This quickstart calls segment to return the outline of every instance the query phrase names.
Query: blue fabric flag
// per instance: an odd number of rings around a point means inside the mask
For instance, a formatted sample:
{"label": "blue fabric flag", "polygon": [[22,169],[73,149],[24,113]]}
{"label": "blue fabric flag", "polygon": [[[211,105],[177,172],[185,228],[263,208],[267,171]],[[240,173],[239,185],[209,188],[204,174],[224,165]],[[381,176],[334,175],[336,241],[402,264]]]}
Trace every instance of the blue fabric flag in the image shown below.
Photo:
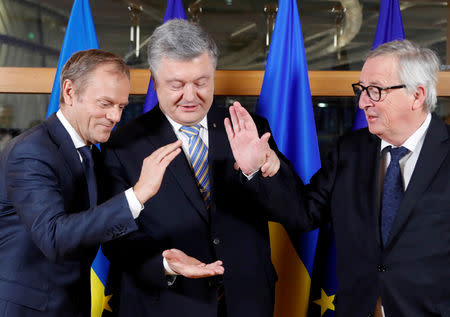
{"label": "blue fabric flag", "polygon": [[[272,129],[273,136],[280,150],[292,163],[296,171],[304,183],[308,183],[310,179],[320,167],[320,156],[314,117],[303,38],[296,0],[280,0],[273,34],[266,66],[264,78],[257,108],[257,113],[267,118]],[[305,311],[308,304],[309,284],[312,270],[317,239],[317,229],[300,237],[293,237],[294,244],[303,266],[302,272],[306,275],[301,278],[307,283],[298,286],[301,290],[302,296],[306,296],[306,306],[299,309]],[[289,298],[291,290],[284,290]],[[285,274],[277,267],[279,275]],[[278,298],[283,295],[277,294]]]}
{"label": "blue fabric flag", "polygon": [[[381,0],[379,15],[375,37],[373,43],[372,50],[384,43],[396,40],[406,39],[398,0]],[[367,122],[363,111],[358,107],[356,114],[353,127],[354,130],[367,127]]]}
{"label": "blue fabric flag", "polygon": [[[167,0],[167,7],[163,21],[164,24],[167,20],[175,19],[186,19],[186,17],[182,2],[181,0]],[[154,82],[151,76],[149,83],[147,92],[143,108],[143,113],[145,113],[152,109],[158,102],[157,95],[154,86]]]}
{"label": "blue fabric flag", "polygon": [[59,109],[60,88],[60,76],[63,66],[73,53],[83,50],[99,47],[90,7],[88,0],[75,0],[72,9],[62,46],[58,63],[47,113],[46,118]]}

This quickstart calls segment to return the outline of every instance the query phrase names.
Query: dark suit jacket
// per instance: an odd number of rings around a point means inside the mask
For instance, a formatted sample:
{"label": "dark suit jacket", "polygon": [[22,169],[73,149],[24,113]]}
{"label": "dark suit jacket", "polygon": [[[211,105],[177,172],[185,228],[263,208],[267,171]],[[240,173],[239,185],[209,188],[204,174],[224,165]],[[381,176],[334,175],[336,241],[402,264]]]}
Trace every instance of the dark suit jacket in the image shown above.
{"label": "dark suit jacket", "polygon": [[86,182],[79,156],[69,135],[55,115],[53,115],[43,123],[12,140],[1,154],[0,161],[1,178],[0,183],[0,316],[12,317],[21,316],[90,316],[90,266],[100,244],[136,229],[136,223],[132,217],[124,194],[118,195],[99,207],[90,209]]}
{"label": "dark suit jacket", "polygon": [[[250,197],[241,184],[241,173],[233,169],[234,161],[223,123],[227,110],[213,107],[208,114],[209,156],[212,203],[210,214],[206,209],[187,158],[181,152],[168,167],[158,193],[146,203],[138,221],[140,232],[115,241],[103,248],[114,264],[120,265],[123,272],[119,316],[150,316],[154,317],[181,316],[217,316],[216,279],[187,279],[179,275],[172,286],[168,286],[162,263],[162,251],[169,248],[177,248],[207,264],[218,259],[223,261],[225,269],[223,280],[225,289],[228,317],[273,316],[274,288],[277,277],[271,261],[267,220],[278,220],[276,213],[270,215],[266,209]],[[120,192],[138,180],[143,159],[160,147],[176,140],[172,127],[160,110],[156,108],[117,131],[103,149],[105,164],[112,179],[107,183],[112,185],[111,193]],[[267,121],[257,118],[257,123],[264,131],[269,129]]]}
{"label": "dark suit jacket", "polygon": [[282,201],[292,212],[288,221],[291,231],[312,229],[332,219],[336,237],[338,288],[336,296],[336,317],[371,316],[375,308],[377,298],[381,295],[386,317],[435,316],[450,316],[450,127],[433,115],[422,149],[385,247],[382,247],[380,235],[380,200],[379,185],[380,139],[363,129],[341,138],[329,157],[323,162],[322,167],[311,180],[310,185],[304,186],[289,166],[283,163],[278,175],[257,187],[269,199],[265,202],[275,209]]}

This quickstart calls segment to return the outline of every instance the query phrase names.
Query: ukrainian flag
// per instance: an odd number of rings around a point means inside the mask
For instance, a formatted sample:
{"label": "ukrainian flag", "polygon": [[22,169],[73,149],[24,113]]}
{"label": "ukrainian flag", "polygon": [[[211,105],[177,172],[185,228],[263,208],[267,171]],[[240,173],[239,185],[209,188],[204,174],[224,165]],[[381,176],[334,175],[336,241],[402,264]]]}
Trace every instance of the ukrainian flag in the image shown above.
{"label": "ukrainian flag", "polygon": [[[308,72],[301,27],[296,0],[280,0],[273,34],[268,56],[262,88],[257,108],[257,112],[268,119],[273,132],[273,136],[280,150],[292,163],[296,171],[304,183],[308,183],[310,179],[320,167],[320,157],[311,96]],[[317,230],[298,237],[291,237],[295,245],[291,244],[285,231],[279,224],[270,223],[272,259],[279,276],[276,293],[275,316],[306,316],[309,299],[309,291],[317,239]]]}

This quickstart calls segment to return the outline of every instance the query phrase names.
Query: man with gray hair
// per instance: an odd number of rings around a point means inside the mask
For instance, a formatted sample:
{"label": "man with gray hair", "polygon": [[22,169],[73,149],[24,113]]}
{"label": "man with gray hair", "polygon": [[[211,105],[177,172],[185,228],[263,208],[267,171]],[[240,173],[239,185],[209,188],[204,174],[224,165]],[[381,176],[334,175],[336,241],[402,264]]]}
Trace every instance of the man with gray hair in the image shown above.
{"label": "man with gray hair", "polygon": [[[182,139],[184,155],[178,155],[168,167],[158,193],[148,202],[138,222],[140,231],[103,246],[105,253],[121,271],[121,294],[118,312],[120,316],[196,316],[268,317],[273,315],[274,290],[277,277],[270,258],[268,220],[279,220],[279,213],[269,213],[261,203],[253,199],[245,188],[246,178],[256,181],[263,180],[261,176],[272,176],[279,168],[279,159],[269,146],[270,133],[267,121],[257,116],[250,132],[244,133],[229,146],[223,121],[228,113],[226,108],[213,105],[214,78],[217,61],[217,47],[205,31],[196,24],[183,20],[170,20],[155,30],[149,41],[148,58],[159,102],[158,106],[118,130],[104,148],[104,162],[112,179],[105,181],[111,195],[124,190],[138,179],[141,160],[163,144]],[[222,260],[225,271],[221,278],[190,279],[179,275],[178,268],[165,263],[169,260],[173,263],[177,255],[162,251],[175,247],[206,263]],[[234,107],[241,107],[236,102],[231,108],[233,122],[236,118]],[[235,169],[235,160],[241,171]],[[270,138],[272,148],[277,148]],[[232,153],[240,153],[235,159]]]}
{"label": "man with gray hair", "polygon": [[336,237],[338,290],[334,304],[330,295],[322,294],[323,309],[336,309],[336,317],[359,316],[394,317],[407,316],[450,316],[450,196],[450,127],[432,113],[436,106],[436,85],[440,62],[435,53],[405,40],[386,43],[369,53],[360,75],[360,81],[352,85],[360,107],[365,113],[369,127],[346,135],[339,139],[334,149],[311,180],[310,185],[304,186],[292,168],[283,162],[277,175],[264,183],[255,184],[253,191],[263,191],[268,208],[277,209],[281,203],[292,212],[284,222],[290,224],[290,230],[304,231],[313,229],[331,220]]}

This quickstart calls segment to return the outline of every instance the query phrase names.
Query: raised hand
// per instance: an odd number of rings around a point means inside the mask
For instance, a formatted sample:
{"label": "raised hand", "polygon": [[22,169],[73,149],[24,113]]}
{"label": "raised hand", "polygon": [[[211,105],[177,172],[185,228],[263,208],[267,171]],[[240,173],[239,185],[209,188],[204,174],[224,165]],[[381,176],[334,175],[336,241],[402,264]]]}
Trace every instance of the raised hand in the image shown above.
{"label": "raised hand", "polygon": [[234,102],[234,104],[229,108],[231,121],[227,118],[224,121],[227,134],[233,154],[237,164],[241,169],[244,174],[249,175],[261,168],[269,154],[270,148],[268,144],[268,140],[270,136],[269,132],[265,133],[261,138],[259,138],[257,129],[255,124],[249,113],[243,108],[239,102]]}
{"label": "raised hand", "polygon": [[140,176],[138,181],[133,188],[136,198],[143,204],[157,193],[159,189],[166,169],[169,164],[181,151],[180,147],[183,141],[178,140],[175,142],[169,144],[158,149],[143,160]]}
{"label": "raised hand", "polygon": [[222,275],[224,272],[224,268],[222,265],[222,261],[218,261],[208,264],[203,263],[195,258],[189,256],[180,250],[176,249],[168,249],[170,250],[165,250],[162,254],[166,260],[171,269],[175,272],[188,278],[200,278],[213,276],[218,275]]}

